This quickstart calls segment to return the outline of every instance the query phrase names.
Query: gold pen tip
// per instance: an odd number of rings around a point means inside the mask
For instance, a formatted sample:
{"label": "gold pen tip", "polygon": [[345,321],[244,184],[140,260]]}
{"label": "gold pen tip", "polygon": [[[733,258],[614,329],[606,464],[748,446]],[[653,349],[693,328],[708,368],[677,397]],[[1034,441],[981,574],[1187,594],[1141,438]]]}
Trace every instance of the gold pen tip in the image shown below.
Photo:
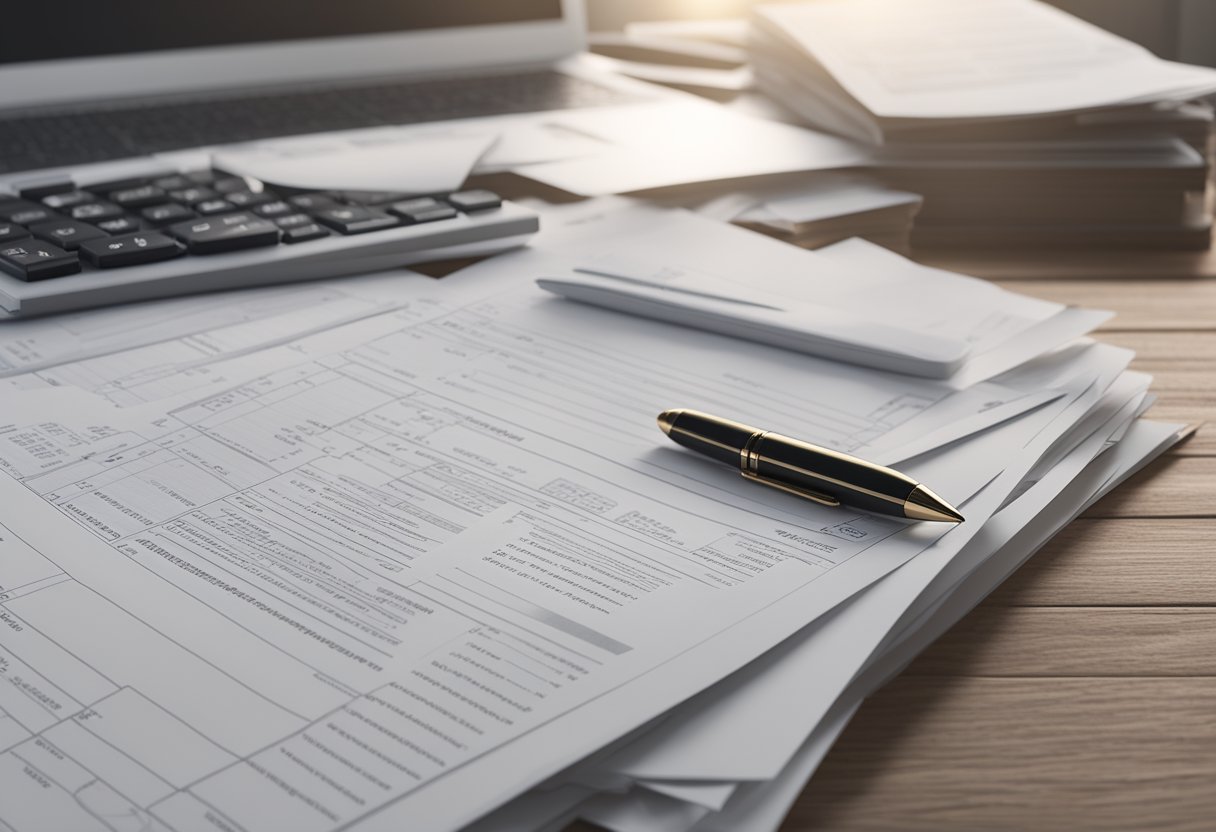
{"label": "gold pen tip", "polygon": [[964,516],[952,506],[923,485],[919,485],[906,497],[904,505],[904,513],[907,518],[914,520],[959,523],[964,522]]}
{"label": "gold pen tip", "polygon": [[665,435],[669,435],[676,421],[683,411],[677,409],[675,410],[666,410],[660,413],[657,418],[658,425]]}

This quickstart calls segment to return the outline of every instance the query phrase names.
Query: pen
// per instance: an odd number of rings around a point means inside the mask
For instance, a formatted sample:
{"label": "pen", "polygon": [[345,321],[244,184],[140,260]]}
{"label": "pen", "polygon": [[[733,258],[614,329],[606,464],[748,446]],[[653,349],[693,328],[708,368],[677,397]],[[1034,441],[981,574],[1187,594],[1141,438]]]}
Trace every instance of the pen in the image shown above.
{"label": "pen", "polygon": [[844,503],[872,512],[915,520],[959,523],[965,519],[957,510],[926,487],[900,472],[822,447],[693,410],[675,409],[662,412],[658,417],[658,425],[673,441],[716,460],[738,467],[745,478],[827,506],[838,506]]}

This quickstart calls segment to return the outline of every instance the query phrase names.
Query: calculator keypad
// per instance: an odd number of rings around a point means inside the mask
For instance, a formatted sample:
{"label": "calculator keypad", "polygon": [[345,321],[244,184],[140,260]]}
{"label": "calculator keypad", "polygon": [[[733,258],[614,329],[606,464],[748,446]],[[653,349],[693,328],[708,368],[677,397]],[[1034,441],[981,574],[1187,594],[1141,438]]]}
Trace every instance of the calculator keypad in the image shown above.
{"label": "calculator keypad", "polygon": [[501,206],[501,199],[490,191],[478,190],[418,196],[386,191],[334,191],[312,192],[271,188],[255,181],[211,169],[88,186],[64,180],[24,188],[18,195],[0,195],[0,270],[27,282],[78,273],[83,268],[109,269],[144,265],[184,255],[205,256],[282,244],[298,245],[338,235],[366,234],[413,224],[452,221],[462,214],[492,210]]}

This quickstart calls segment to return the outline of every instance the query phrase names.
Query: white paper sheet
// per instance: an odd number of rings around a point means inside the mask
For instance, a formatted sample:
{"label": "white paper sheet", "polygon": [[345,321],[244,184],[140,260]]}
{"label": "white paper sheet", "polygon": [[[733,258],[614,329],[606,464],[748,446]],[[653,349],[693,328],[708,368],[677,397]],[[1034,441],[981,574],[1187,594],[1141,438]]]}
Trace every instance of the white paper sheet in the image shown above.
{"label": "white paper sheet", "polygon": [[[716,385],[702,370],[708,336],[678,345],[651,323],[604,328],[602,312],[559,310],[530,287],[531,251],[437,287],[429,316],[379,316],[338,328],[375,337],[337,352],[300,352],[298,366],[166,412],[131,407],[129,424],[75,463],[48,466],[29,450],[58,442],[52,419],[5,435],[4,524],[3,584],[30,588],[5,607],[23,629],[2,636],[73,720],[61,729],[11,688],[0,704],[25,731],[19,746],[69,784],[87,776],[98,802],[76,802],[58,786],[0,812],[9,825],[95,826],[100,804],[192,829],[209,812],[221,812],[246,828],[327,829],[343,823],[446,828],[471,818],[746,661],[762,644],[836,604],[931,542],[944,531],[828,511],[711,496],[738,487],[727,471],[690,469],[676,479],[647,460],[661,438],[651,421],[681,378],[700,391]],[[729,387],[729,377],[806,376],[766,350],[732,348],[712,372]],[[789,602],[775,629],[749,633],[723,657],[704,640],[732,621],[743,624],[784,596]],[[124,754],[98,766],[79,720],[95,715],[107,725],[105,740]],[[892,395],[886,384],[852,400],[860,418]],[[60,764],[34,752],[43,731],[69,756]],[[93,670],[63,664],[46,637],[88,660]],[[695,659],[700,669],[663,667],[674,657]]]}
{"label": "white paper sheet", "polygon": [[[964,387],[1013,369],[1038,356],[1070,342],[1093,330],[1114,316],[1111,311],[1068,307],[1002,291],[991,283],[924,266],[880,246],[858,239],[853,239],[820,249],[814,254],[850,268],[850,281],[858,272],[882,274],[889,285],[898,284],[903,290],[888,299],[891,314],[895,314],[900,301],[912,309],[924,304],[946,318],[938,321],[937,325],[966,339],[973,348],[968,362],[950,381],[957,387]],[[852,297],[859,300],[872,296],[863,293],[866,283]],[[889,288],[871,285],[871,290],[890,295]],[[926,291],[918,297],[912,295],[915,286],[924,286]],[[944,303],[940,299],[948,293],[954,297]],[[930,287],[942,294],[929,294]]]}
{"label": "white paper sheet", "polygon": [[891,119],[954,119],[1004,117],[1079,110],[1194,93],[1195,89],[1216,90],[1216,70],[1170,63],[1158,59],[1141,47],[1035,0],[923,0],[914,4],[898,0],[828,0],[824,2],[764,5],[755,10],[759,20],[771,31],[779,30],[817,60],[843,88],[876,117]]}
{"label": "white paper sheet", "polygon": [[97,393],[122,406],[157,400],[182,389],[197,389],[208,383],[230,383],[233,379],[216,370],[221,363],[353,321],[401,308],[407,304],[415,285],[430,283],[430,279],[404,270],[399,272],[147,302],[0,324],[0,379],[15,383],[8,386],[74,386]]}
{"label": "white paper sheet", "polygon": [[687,803],[691,803],[715,811],[720,811],[736,790],[736,785],[728,782],[688,781],[671,781],[650,780],[637,782],[638,787]]}
{"label": "white paper sheet", "polygon": [[579,808],[578,816],[612,832],[684,832],[713,811],[703,806],[671,798],[645,789],[636,789],[625,795],[601,795],[590,799]]}
{"label": "white paper sheet", "polygon": [[638,224],[625,250],[613,241],[591,246],[575,261],[573,272],[543,275],[540,286],[572,299],[850,362],[935,378],[949,378],[954,387],[965,387],[1009,369],[1082,334],[1111,316],[1109,312],[1089,311],[1064,314],[1065,306],[1007,292],[988,282],[922,266],[874,244],[855,238],[813,253],[690,213],[650,208],[637,215],[651,217],[651,226]]}
{"label": "white paper sheet", "polygon": [[652,107],[572,111],[553,117],[551,123],[591,135],[613,146],[611,151],[589,157],[529,166],[518,171],[521,175],[569,192],[587,196],[625,193],[694,183],[806,170],[828,170],[857,166],[870,158],[870,152],[853,143],[800,128],[738,115],[726,109],[698,101],[667,101]]}
{"label": "white paper sheet", "polygon": [[761,197],[754,203],[756,207],[730,218],[745,221],[761,221],[793,231],[798,226],[831,219],[901,206],[919,206],[923,200],[920,195],[891,188],[865,175],[852,173],[825,173],[795,190],[774,187],[775,193]]}
{"label": "white paper sheet", "polygon": [[349,141],[335,135],[317,139],[236,147],[214,153],[212,165],[230,173],[285,187],[321,190],[363,190],[426,194],[458,190],[478,160],[497,139],[497,133],[420,137],[386,134],[379,143]]}
{"label": "white paper sheet", "polygon": [[474,168],[474,173],[489,173],[515,169],[523,166],[593,156],[604,152],[611,148],[607,143],[588,134],[559,124],[547,123],[531,119],[511,124],[503,129],[494,143],[481,157]]}
{"label": "white paper sheet", "polygon": [[718,68],[694,67],[613,59],[609,59],[613,69],[623,75],[652,82],[677,86],[737,92],[752,88],[754,80],[750,67]]}
{"label": "white paper sheet", "polygon": [[744,48],[748,41],[748,22],[744,19],[736,18],[704,20],[663,20],[639,21],[627,23],[624,30],[627,35],[641,39],[653,38],[725,44]]}

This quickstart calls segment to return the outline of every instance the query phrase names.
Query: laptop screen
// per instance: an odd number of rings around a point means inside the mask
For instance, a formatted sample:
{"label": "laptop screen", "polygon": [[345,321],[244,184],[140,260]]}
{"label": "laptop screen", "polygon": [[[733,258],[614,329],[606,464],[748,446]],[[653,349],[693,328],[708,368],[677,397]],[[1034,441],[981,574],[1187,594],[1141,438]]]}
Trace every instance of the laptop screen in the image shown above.
{"label": "laptop screen", "polygon": [[561,19],[561,0],[209,0],[197,3],[137,0],[77,0],[69,2],[19,2],[6,9],[0,32],[0,64],[287,40],[298,40]]}

